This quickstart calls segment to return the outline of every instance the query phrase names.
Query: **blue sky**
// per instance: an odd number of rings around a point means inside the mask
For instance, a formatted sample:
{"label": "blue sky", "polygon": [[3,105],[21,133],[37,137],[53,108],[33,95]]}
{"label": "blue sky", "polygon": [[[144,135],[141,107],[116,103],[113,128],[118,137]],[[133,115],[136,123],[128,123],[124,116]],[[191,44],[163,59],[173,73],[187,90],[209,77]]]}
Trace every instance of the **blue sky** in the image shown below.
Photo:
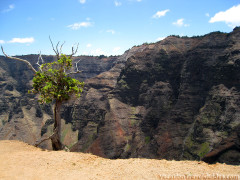
{"label": "blue sky", "polygon": [[207,33],[215,31],[230,32],[236,26],[240,26],[240,0],[203,0],[199,1],[191,0],[0,0],[0,44],[4,47],[6,54],[13,55],[38,54],[40,50],[44,54],[54,54],[49,39],[49,34],[54,43],[66,41],[63,48],[63,53],[67,54],[71,52],[71,48],[74,44],[79,43],[79,49],[77,55],[98,55],[102,54],[109,55],[118,55],[135,45],[140,45],[146,42],[155,42],[164,38],[170,35],[191,36],[196,35],[203,35]]}

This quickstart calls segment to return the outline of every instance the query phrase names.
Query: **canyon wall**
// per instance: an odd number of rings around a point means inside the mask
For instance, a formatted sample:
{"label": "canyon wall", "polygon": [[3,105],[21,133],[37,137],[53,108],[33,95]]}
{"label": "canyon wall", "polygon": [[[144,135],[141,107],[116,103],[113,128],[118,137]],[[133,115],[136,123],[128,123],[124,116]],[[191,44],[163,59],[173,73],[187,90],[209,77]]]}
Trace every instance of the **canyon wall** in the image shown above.
{"label": "canyon wall", "polygon": [[[236,28],[230,33],[215,32],[202,36],[190,38],[186,37],[170,36],[159,42],[134,47],[127,51],[120,57],[74,57],[74,63],[81,59],[78,66],[84,73],[76,75],[77,79],[85,81],[86,85],[80,99],[72,99],[62,107],[62,120],[64,125],[62,131],[62,141],[73,151],[89,152],[107,158],[132,158],[137,157],[163,159],[177,159],[203,160],[210,163],[219,162],[233,164],[240,164],[240,39],[240,28]],[[0,87],[1,91],[0,102],[0,139],[18,139],[32,144],[36,141],[51,134],[52,118],[52,110],[51,105],[39,105],[35,96],[26,93],[31,86],[32,73],[25,64],[1,57],[0,62]],[[30,55],[22,57],[33,62],[37,61],[37,55]],[[42,145],[43,148],[51,148],[49,142]],[[54,56],[44,56],[48,61],[52,61]]]}

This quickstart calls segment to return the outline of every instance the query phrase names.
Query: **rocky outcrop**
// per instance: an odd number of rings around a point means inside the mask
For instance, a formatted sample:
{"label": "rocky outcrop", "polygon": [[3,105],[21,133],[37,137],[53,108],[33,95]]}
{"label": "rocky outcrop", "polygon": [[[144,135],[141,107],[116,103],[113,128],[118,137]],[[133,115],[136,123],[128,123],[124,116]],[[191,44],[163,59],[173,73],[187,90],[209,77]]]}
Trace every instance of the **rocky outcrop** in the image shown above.
{"label": "rocky outcrop", "polygon": [[[233,164],[240,164],[239,160],[240,152],[239,146],[240,102],[240,28],[236,28],[230,33],[213,32],[204,36],[188,38],[184,37],[171,36],[157,43],[136,46],[129,50],[119,57],[99,58],[93,57],[93,61],[83,60],[79,61],[79,69],[82,68],[83,74],[75,78],[85,79],[86,84],[84,92],[79,100],[72,99],[62,110],[62,118],[65,123],[62,132],[62,140],[74,151],[90,152],[94,154],[109,158],[125,158],[134,157],[176,159],[204,160],[209,163],[222,162]],[[27,86],[16,88],[22,76],[17,80],[8,72],[10,67],[6,62],[2,67],[1,86],[4,94],[1,99],[1,116],[2,124],[0,134],[0,139],[21,139],[25,141],[27,137],[22,134],[12,135],[16,128],[22,129],[23,125],[19,126],[16,122],[8,119],[14,119],[21,122],[32,117],[30,129],[35,129],[35,133],[27,135],[39,134],[34,140],[50,133],[51,119],[51,108],[47,106],[41,106],[29,95],[22,95],[23,89],[27,90],[30,86],[31,73],[27,69],[19,71],[28,74]],[[20,72],[15,68],[14,73]],[[49,148],[48,143],[43,146]],[[77,57],[73,61],[78,62]],[[6,135],[11,133],[11,137]]]}
{"label": "rocky outcrop", "polygon": [[[117,64],[109,71],[87,80],[89,88],[81,102],[93,107],[96,112],[102,111],[102,116],[93,116],[84,123],[86,128],[91,130],[84,131],[84,127],[82,127],[83,136],[79,137],[79,142],[73,146],[72,150],[90,152],[104,157],[113,158],[143,157],[147,158],[184,159],[198,160],[202,159],[207,161],[207,157],[214,157],[210,162],[224,162],[232,164],[239,164],[239,139],[237,135],[237,128],[240,123],[239,110],[239,85],[240,33],[240,29],[236,28],[231,34],[216,32],[200,37],[189,38],[169,37],[164,40],[154,44],[146,44],[133,48],[124,55],[129,54],[123,64]],[[84,121],[85,116],[79,121]]]}

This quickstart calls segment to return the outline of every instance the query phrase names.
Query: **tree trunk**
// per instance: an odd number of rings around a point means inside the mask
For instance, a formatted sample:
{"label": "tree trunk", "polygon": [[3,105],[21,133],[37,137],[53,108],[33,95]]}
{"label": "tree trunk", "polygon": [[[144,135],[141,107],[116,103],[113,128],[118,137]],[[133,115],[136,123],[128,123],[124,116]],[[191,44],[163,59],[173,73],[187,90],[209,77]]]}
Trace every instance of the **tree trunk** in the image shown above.
{"label": "tree trunk", "polygon": [[61,111],[62,102],[58,100],[56,100],[54,108],[54,131],[53,129],[54,133],[52,137],[51,136],[52,146],[53,150],[62,150],[63,148],[63,146],[61,142],[61,114],[59,113],[61,113],[60,109]]}

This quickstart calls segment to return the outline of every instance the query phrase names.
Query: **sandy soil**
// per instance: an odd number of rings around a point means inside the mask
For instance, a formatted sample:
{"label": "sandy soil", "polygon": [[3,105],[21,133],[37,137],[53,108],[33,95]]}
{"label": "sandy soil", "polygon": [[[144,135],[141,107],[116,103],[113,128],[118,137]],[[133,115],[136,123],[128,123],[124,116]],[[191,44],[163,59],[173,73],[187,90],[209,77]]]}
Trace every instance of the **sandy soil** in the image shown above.
{"label": "sandy soil", "polygon": [[39,149],[19,141],[0,141],[0,179],[29,179],[33,180],[44,179],[77,179],[75,180],[84,179],[153,179],[170,178],[174,177],[183,179],[196,177],[201,178],[209,178],[234,177],[240,179],[240,166],[232,166],[224,164],[219,164],[209,165],[203,162],[191,161],[171,161],[147,159],[125,159],[111,160],[98,157],[90,154],[66,152],[62,151],[57,152],[51,151],[47,151]]}

